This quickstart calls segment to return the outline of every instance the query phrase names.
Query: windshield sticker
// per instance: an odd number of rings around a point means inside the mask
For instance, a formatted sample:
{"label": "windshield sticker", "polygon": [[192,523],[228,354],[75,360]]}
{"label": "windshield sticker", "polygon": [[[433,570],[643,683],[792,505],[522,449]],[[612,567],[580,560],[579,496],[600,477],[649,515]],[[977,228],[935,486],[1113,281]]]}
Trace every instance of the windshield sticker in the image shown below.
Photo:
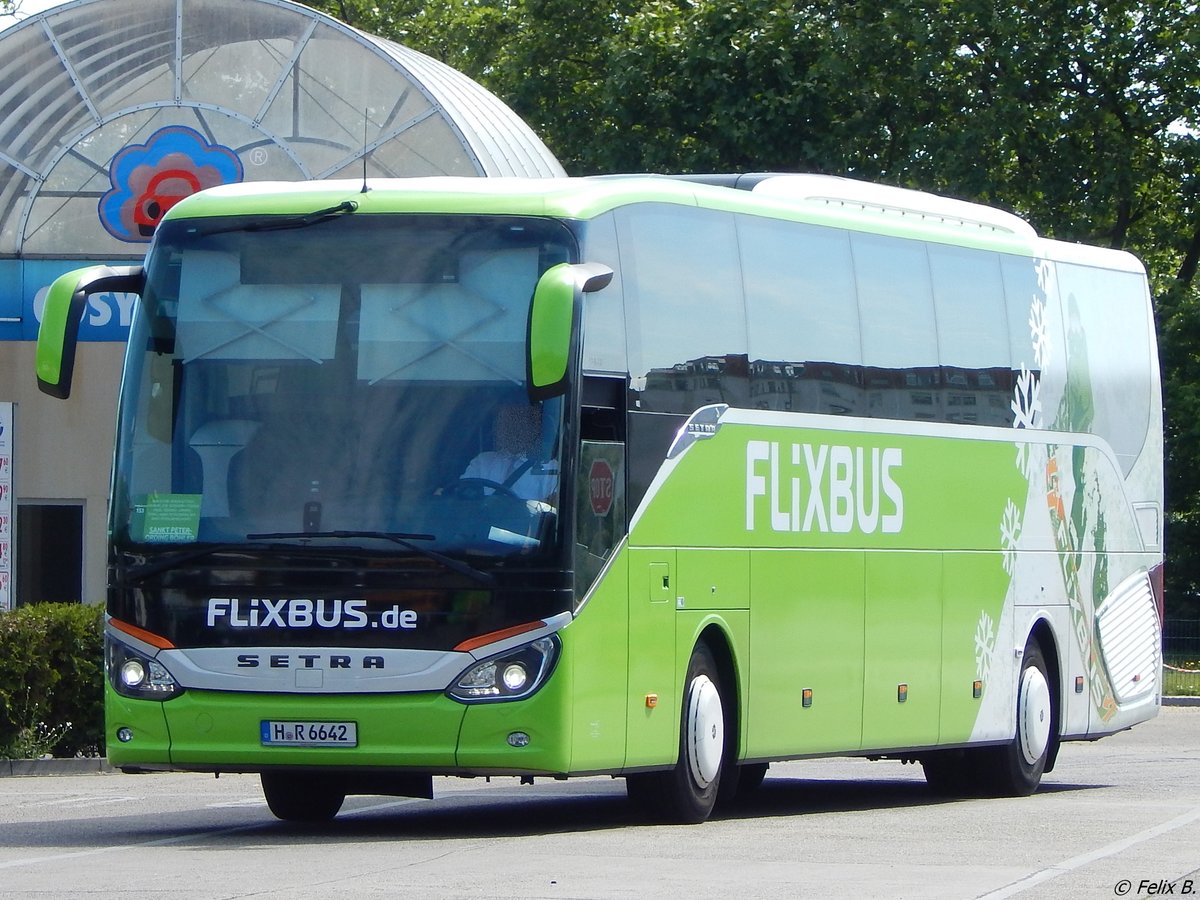
{"label": "windshield sticker", "polygon": [[131,537],[135,542],[152,543],[180,543],[197,541],[202,497],[198,494],[149,494],[143,503],[134,503],[130,524]]}

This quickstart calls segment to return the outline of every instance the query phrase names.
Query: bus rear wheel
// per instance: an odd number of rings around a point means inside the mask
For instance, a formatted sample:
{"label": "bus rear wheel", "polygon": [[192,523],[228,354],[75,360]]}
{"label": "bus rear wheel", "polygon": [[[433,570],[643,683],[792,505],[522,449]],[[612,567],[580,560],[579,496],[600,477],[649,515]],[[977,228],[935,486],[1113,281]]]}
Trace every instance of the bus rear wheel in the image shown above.
{"label": "bus rear wheel", "polygon": [[709,817],[717,799],[727,748],[725,737],[725,707],[719,673],[711,652],[705,644],[699,644],[693,652],[685,680],[680,728],[679,755],[676,765],[668,771],[631,775],[626,778],[629,797],[653,816],[673,823],[692,824],[702,822]]}
{"label": "bus rear wheel", "polygon": [[1045,658],[1036,638],[1031,638],[1024,651],[1019,677],[1016,711],[1016,733],[1011,743],[988,750],[987,770],[992,793],[1001,796],[1028,796],[1036,790],[1046,767],[1056,732],[1057,717],[1053,690]]}
{"label": "bus rear wheel", "polygon": [[345,792],[334,780],[320,774],[270,771],[261,773],[261,783],[268,807],[277,818],[287,821],[318,823],[330,821],[337,815],[345,799]]}

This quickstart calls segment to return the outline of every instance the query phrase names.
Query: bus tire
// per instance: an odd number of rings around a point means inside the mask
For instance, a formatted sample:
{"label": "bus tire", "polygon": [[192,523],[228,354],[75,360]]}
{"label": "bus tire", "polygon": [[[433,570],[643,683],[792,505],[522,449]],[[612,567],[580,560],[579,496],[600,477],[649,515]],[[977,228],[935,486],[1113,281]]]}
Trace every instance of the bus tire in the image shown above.
{"label": "bus tire", "polygon": [[992,793],[998,796],[1028,796],[1037,789],[1046,766],[1055,735],[1057,717],[1049,673],[1041,647],[1036,638],[1031,638],[1024,651],[1019,675],[1016,708],[1016,732],[1012,741],[1002,746],[990,748],[988,771]]}
{"label": "bus tire", "polygon": [[668,771],[631,775],[626,778],[628,797],[651,815],[663,821],[680,824],[694,824],[706,821],[716,802],[727,751],[725,728],[723,692],[717,667],[709,648],[701,642],[694,649],[685,678],[680,721],[679,755],[676,765]]}
{"label": "bus tire", "polygon": [[313,823],[328,822],[336,816],[344,802],[345,791],[333,779],[310,773],[263,771],[260,776],[264,795],[270,811],[278,818],[285,821]]}

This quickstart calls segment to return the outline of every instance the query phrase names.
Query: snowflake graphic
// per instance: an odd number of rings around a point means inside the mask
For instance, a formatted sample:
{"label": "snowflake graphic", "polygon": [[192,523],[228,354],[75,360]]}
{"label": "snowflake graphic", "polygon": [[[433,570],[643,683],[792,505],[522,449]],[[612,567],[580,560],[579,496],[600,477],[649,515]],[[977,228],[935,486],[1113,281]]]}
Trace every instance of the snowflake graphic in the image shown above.
{"label": "snowflake graphic", "polygon": [[1048,295],[1050,291],[1053,270],[1051,264],[1048,260],[1041,260],[1038,264],[1036,269],[1037,275],[1038,286],[1043,296]]}
{"label": "snowflake graphic", "polygon": [[1014,573],[1017,555],[1017,546],[1021,535],[1022,525],[1020,510],[1013,501],[1009,498],[1000,528],[1001,536],[1001,546],[1004,552],[1002,561],[1006,573],[1011,577]]}
{"label": "snowflake graphic", "polygon": [[1052,348],[1049,336],[1048,324],[1046,317],[1046,305],[1041,298],[1035,298],[1031,307],[1028,322],[1030,329],[1035,360],[1039,369],[1044,369],[1049,363]]}
{"label": "snowflake graphic", "polygon": [[1042,410],[1040,395],[1040,385],[1035,375],[1022,364],[1021,372],[1014,390],[1014,398],[1010,405],[1015,417],[1014,428],[1028,428],[1035,429],[1040,427]]}
{"label": "snowflake graphic", "polygon": [[977,677],[985,683],[987,682],[994,655],[996,636],[994,632],[994,624],[987,612],[982,611],[978,622],[975,637],[975,655],[977,666]]}
{"label": "snowflake graphic", "polygon": [[1015,464],[1018,470],[1029,485],[1036,490],[1039,490],[1038,486],[1044,480],[1045,468],[1047,456],[1047,449],[1044,444],[1036,442],[1015,442],[1016,452]]}
{"label": "snowflake graphic", "polygon": [[1028,443],[1018,442],[1015,444],[1017,452],[1015,462],[1017,469],[1028,479],[1033,464],[1031,457],[1031,447]]}
{"label": "snowflake graphic", "polygon": [[1039,486],[1044,480],[1047,448],[1044,444],[1034,443],[1017,443],[1016,466],[1024,478],[1035,491],[1042,490]]}

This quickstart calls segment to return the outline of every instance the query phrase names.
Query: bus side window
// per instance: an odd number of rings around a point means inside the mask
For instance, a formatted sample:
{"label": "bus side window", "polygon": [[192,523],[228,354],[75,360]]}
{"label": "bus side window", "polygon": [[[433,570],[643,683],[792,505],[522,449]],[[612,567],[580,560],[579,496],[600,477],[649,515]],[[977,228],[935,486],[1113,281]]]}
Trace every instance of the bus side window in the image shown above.
{"label": "bus side window", "polygon": [[589,372],[625,373],[628,369],[625,331],[622,274],[614,215],[610,213],[588,223],[583,241],[582,258],[584,262],[605,264],[613,270],[614,276],[609,285],[600,291],[585,295],[583,303],[583,370]]}
{"label": "bus side window", "polygon": [[618,442],[585,440],[580,444],[575,507],[576,516],[574,546],[575,595],[577,602],[583,598],[627,530],[625,444]]}
{"label": "bus side window", "polygon": [[1013,420],[1011,405],[1013,385],[1007,316],[999,255],[991,252],[930,244],[929,258],[937,323],[938,350],[944,388],[944,411],[947,422],[1010,427]]}
{"label": "bus side window", "polygon": [[1007,312],[1014,392],[1013,400],[1022,410],[1018,418],[1014,412],[1014,422],[1020,427],[1072,430],[1066,423],[1057,421],[1067,392],[1067,345],[1062,306],[1057,281],[1057,264],[1035,258],[1003,255],[1000,260]]}
{"label": "bus side window", "polygon": [[733,216],[724,212],[664,204],[640,204],[619,210],[617,220],[625,294],[631,387],[637,394],[635,411],[687,414],[702,406],[721,402],[740,407],[748,406],[748,381],[745,319],[741,269]]}
{"label": "bus side window", "polygon": [[738,226],[746,294],[750,367],[750,404],[753,408],[838,415],[860,415],[865,406],[862,396],[862,362],[858,312],[848,234],[842,230],[739,215]]}
{"label": "bus side window", "polygon": [[624,440],[624,379],[620,378],[584,375],[581,404],[582,412],[581,440]]}
{"label": "bus side window", "polygon": [[944,419],[936,330],[928,261],[924,244],[917,241],[857,233],[851,238],[862,328],[862,350],[868,396],[867,415],[878,418],[940,421]]}
{"label": "bus side window", "polygon": [[1066,321],[1066,336],[1069,421],[1056,423],[1061,430],[1086,431],[1098,435],[1112,446],[1124,474],[1128,475],[1141,452],[1147,435],[1152,393],[1151,321],[1146,313],[1145,284],[1139,275],[1061,263],[1056,265]]}

